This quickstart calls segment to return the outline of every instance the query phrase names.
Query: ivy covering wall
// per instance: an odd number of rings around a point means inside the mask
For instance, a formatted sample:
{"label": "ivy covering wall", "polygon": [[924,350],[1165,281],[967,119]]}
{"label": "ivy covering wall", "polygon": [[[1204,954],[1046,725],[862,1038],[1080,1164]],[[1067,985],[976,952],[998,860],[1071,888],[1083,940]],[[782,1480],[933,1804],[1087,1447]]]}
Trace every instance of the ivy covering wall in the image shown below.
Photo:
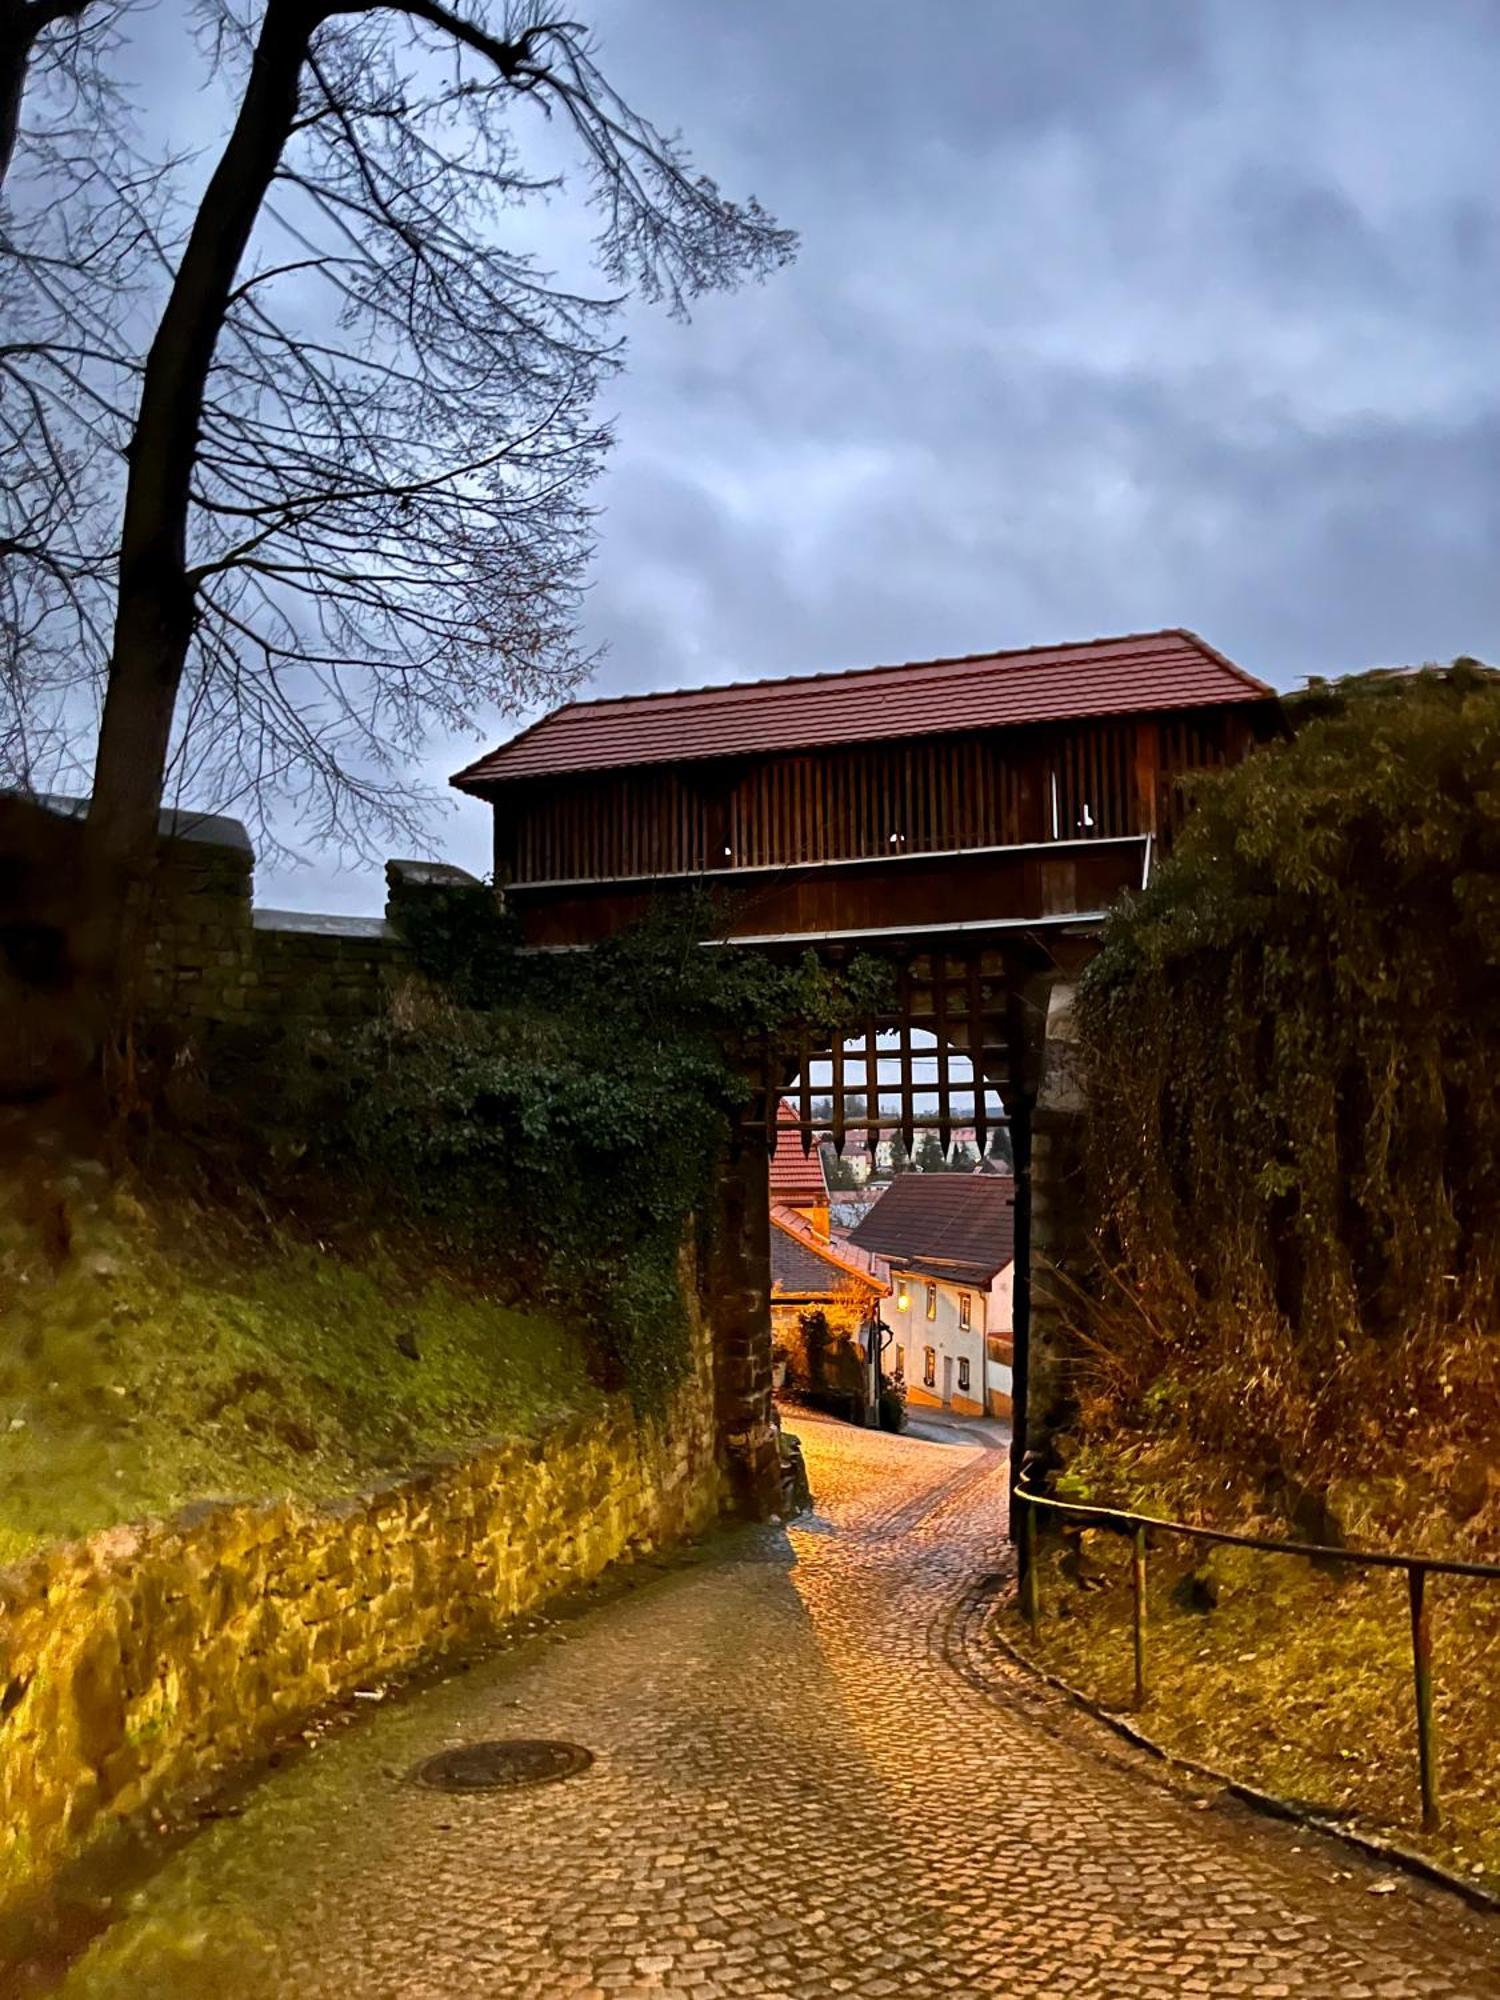
{"label": "ivy covering wall", "polygon": [[[687,1366],[689,1318],[680,1280],[684,1228],[711,1218],[716,1175],[746,1090],[738,1049],[754,1044],[859,1019],[883,997],[884,969],[858,959],[836,976],[808,956],[791,964],[701,943],[717,929],[714,909],[695,899],[588,953],[525,955],[488,889],[425,889],[396,914],[421,977],[382,1019],[354,1029],[338,1042],[299,1039],[269,1100],[297,1154],[297,1172],[339,1185],[376,1210],[385,1203],[488,1264],[510,1289],[582,1321],[607,1386],[627,1388],[641,1407],[658,1406]],[[263,1089],[265,1051],[253,1050],[245,1071],[252,1095]]]}
{"label": "ivy covering wall", "polygon": [[1500,1294],[1500,676],[1464,660],[1449,669],[1323,683],[1289,702],[1290,737],[1202,785],[1185,833],[1147,892],[1114,918],[1079,995],[1101,1268],[1092,1309],[1080,1307],[1085,1419],[1176,1422],[1197,1438],[1233,1444],[1248,1468],[1378,1461],[1433,1425],[1449,1440],[1485,1436],[1496,1419]]}

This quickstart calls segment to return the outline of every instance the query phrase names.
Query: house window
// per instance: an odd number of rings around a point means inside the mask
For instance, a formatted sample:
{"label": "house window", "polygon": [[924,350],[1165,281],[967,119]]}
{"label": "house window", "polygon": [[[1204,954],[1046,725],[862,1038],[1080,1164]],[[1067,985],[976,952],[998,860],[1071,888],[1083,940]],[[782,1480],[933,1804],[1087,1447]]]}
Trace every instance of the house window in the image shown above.
{"label": "house window", "polygon": [[971,1293],[962,1291],[959,1296],[959,1323],[961,1328],[967,1330],[971,1325]]}
{"label": "house window", "polygon": [[961,1392],[967,1393],[970,1388],[970,1361],[966,1356],[958,1360],[958,1387]]}
{"label": "house window", "polygon": [[895,1374],[904,1380],[905,1370],[905,1351],[903,1345],[898,1344],[895,1351]]}
{"label": "house window", "polygon": [[924,1349],[924,1365],[923,1378],[924,1386],[931,1388],[936,1385],[936,1350],[929,1346]]}
{"label": "house window", "polygon": [[929,1283],[926,1287],[926,1319],[935,1320],[937,1316],[937,1284]]}

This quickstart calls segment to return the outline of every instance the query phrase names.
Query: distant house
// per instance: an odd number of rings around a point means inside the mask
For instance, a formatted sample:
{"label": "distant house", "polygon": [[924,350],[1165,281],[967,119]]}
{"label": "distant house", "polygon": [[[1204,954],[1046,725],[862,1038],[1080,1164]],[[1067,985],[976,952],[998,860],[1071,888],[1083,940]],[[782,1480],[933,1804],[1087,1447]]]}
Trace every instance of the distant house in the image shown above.
{"label": "distant house", "polygon": [[769,1168],[771,1203],[771,1312],[774,1339],[786,1352],[790,1386],[844,1400],[851,1415],[866,1402],[867,1376],[859,1334],[890,1290],[883,1270],[867,1253],[830,1238],[830,1200],[819,1147],[804,1153],[793,1107],[785,1102],[780,1106],[778,1143]]}
{"label": "distant house", "polygon": [[895,1340],[894,1368],[904,1375],[909,1403],[974,1415],[1010,1416],[1012,1404],[1012,1295],[1014,1272],[1014,1182],[991,1175],[904,1175],[895,1180],[850,1235],[849,1243],[885,1260],[890,1269],[893,1293],[884,1310]]}
{"label": "distant house", "polygon": [[829,1236],[829,1194],[822,1149],[816,1142],[804,1151],[796,1108],[784,1099],[779,1106],[777,1143],[769,1163],[770,1197],[773,1207],[782,1206],[803,1215],[823,1237]]}
{"label": "distant house", "polygon": [[887,1282],[839,1244],[819,1235],[796,1212],[778,1204],[771,1209],[772,1322],[780,1339],[786,1340],[792,1321],[813,1310],[823,1310],[832,1327],[855,1326],[868,1317],[888,1291]]}
{"label": "distant house", "polygon": [[[886,1190],[882,1184],[872,1184],[856,1189],[831,1189],[829,1210],[830,1233],[835,1239],[848,1238],[864,1219]],[[866,1257],[870,1253],[859,1253]]]}
{"label": "distant house", "polygon": [[[954,1127],[945,1151],[931,1128],[920,1133],[915,1142],[915,1158],[897,1130],[881,1129],[872,1152],[866,1127],[847,1130],[841,1155],[835,1155],[831,1140],[824,1139],[825,1164],[833,1191],[861,1191],[909,1170],[928,1171],[975,1171],[984,1159],[974,1127]],[[1009,1165],[997,1162],[998,1170],[1009,1173]],[[997,1143],[996,1134],[991,1133],[990,1145]]]}

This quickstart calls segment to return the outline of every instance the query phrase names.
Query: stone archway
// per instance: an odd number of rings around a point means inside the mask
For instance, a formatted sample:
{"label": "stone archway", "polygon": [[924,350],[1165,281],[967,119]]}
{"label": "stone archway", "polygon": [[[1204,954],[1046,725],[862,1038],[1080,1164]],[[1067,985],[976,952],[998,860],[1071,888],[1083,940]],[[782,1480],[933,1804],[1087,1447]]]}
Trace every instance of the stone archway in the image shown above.
{"label": "stone archway", "polygon": [[[1275,694],[1193,633],[1173,630],[691,690],[569,702],[455,775],[453,782],[494,809],[495,875],[529,950],[585,950],[672,901],[716,896],[724,907],[712,936],[732,948],[838,958],[855,949],[885,952],[895,964],[908,1020],[924,992],[937,1040],[968,1046],[955,1020],[973,1024],[977,1069],[996,1077],[1014,1126],[1022,1241],[1017,1308],[1018,1450],[1026,1445],[1027,1233],[1032,1185],[1056,1152],[1043,1130],[1034,1166],[1029,1145],[1051,983],[1069,977],[1110,907],[1142,886],[1181,817],[1187,776],[1236,761],[1282,726]],[[746,1053],[759,1101],[724,1172],[711,1287],[722,1337],[721,1422],[733,1484],[757,1506],[769,1427],[769,1314],[764,1256],[753,1249],[765,1192],[753,1183],[745,1149],[767,1143],[780,1051]]]}
{"label": "stone archway", "polygon": [[[935,1130],[945,1147],[955,1122],[954,1099],[977,1099],[976,1135],[1001,1122],[1010,1129],[1016,1188],[1013,1453],[1017,1470],[1029,1444],[1028,1384],[1032,1311],[1031,1244],[1038,1164],[1045,1180],[1039,1208],[1046,1218],[1059,1212],[1049,1176],[1063,1163],[1052,1125],[1043,1120],[1037,1145],[1033,1137],[1050,1003],[1081,954],[1025,934],[954,942],[912,937],[887,943],[895,985],[891,1005],[836,1037],[809,1029],[785,1043],[764,1042],[741,1053],[752,1095],[721,1173],[704,1289],[715,1338],[720,1444],[731,1496],[738,1511],[762,1519],[779,1503],[779,1476],[771,1397],[771,1295],[767,1161],[778,1130],[778,1105],[790,1087],[803,1144],[841,1140],[850,1127],[899,1129],[909,1149],[917,1131]],[[933,1076],[917,1074],[927,1052],[916,1037],[931,1038]],[[819,1063],[829,1071],[829,1087],[815,1089],[810,1078]],[[846,963],[848,952],[824,950],[829,964]],[[1004,1109],[996,1118],[984,1101],[996,1097]],[[862,1100],[855,1118],[845,1115],[849,1099]]]}

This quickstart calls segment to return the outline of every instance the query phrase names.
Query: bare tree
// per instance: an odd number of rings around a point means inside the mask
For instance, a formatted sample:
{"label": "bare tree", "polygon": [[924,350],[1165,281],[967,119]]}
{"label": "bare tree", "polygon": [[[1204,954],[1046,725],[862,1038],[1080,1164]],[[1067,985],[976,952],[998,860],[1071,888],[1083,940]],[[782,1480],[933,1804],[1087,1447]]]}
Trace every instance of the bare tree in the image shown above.
{"label": "bare tree", "polygon": [[20,127],[22,107],[33,65],[70,72],[80,79],[92,69],[92,55],[97,42],[94,18],[84,25],[83,18],[98,0],[0,0],[0,185],[3,189],[15,150]]}
{"label": "bare tree", "polygon": [[[425,726],[465,721],[481,701],[526,702],[567,689],[585,670],[574,627],[592,526],[587,492],[608,439],[592,414],[599,379],[618,362],[610,319],[627,291],[682,311],[694,296],[786,262],[794,243],[755,203],[733,204],[607,83],[584,28],[531,3],[506,5],[498,25],[436,0],[266,0],[256,31],[226,7],[215,15],[221,57],[247,65],[236,120],[199,206],[145,361],[129,462],[111,653],[89,815],[96,848],[138,869],[148,854],[171,757],[204,745],[220,798],[293,788],[323,836],[347,832],[351,810],[402,814],[407,762]],[[506,212],[544,185],[524,172],[510,119],[525,104],[547,113],[580,154],[598,219],[595,259],[615,297],[587,298],[502,243]]]}
{"label": "bare tree", "polygon": [[119,15],[111,0],[0,0],[0,778],[27,784],[41,772],[55,774],[69,762],[64,700],[81,684],[101,685],[108,651],[111,578],[124,459],[139,358],[131,346],[131,300],[143,281],[164,269],[158,226],[166,196],[165,176],[135,155],[128,108],[111,76],[122,44]]}

